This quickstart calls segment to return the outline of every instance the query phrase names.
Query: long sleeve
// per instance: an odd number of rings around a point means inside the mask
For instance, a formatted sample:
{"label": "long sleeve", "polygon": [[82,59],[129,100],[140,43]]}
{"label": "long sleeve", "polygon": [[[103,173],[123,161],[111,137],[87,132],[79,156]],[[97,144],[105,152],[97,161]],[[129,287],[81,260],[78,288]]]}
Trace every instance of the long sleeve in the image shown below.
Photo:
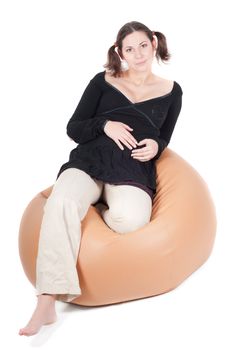
{"label": "long sleeve", "polygon": [[100,88],[97,84],[92,78],[90,81],[83,93],[83,94],[72,116],[67,125],[67,135],[71,138],[77,143],[81,144],[89,141],[94,139],[100,135],[104,133],[102,126],[107,119],[107,118],[103,116],[99,117],[95,117],[95,113],[97,109],[99,102],[101,98],[102,92]]}
{"label": "long sleeve", "polygon": [[165,148],[169,143],[176,124],[179,115],[181,110],[182,102],[182,95],[183,93],[180,87],[180,90],[178,94],[174,99],[169,108],[167,116],[160,130],[160,134],[156,139],[157,142],[159,147],[158,146],[158,151],[155,157],[154,158],[155,160],[158,159]]}

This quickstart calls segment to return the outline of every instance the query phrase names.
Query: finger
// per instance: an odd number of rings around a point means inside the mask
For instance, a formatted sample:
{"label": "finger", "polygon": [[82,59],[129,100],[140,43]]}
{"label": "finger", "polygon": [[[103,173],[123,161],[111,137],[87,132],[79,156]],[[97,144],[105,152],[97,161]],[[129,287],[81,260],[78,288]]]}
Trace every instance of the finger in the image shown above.
{"label": "finger", "polygon": [[133,128],[130,127],[125,124],[122,124],[125,126],[125,132],[128,137],[135,143],[135,147],[134,145],[135,148],[137,143],[138,144],[137,140],[132,136],[134,135],[130,135],[132,134],[126,130],[127,129],[131,131],[133,131]]}
{"label": "finger", "polygon": [[138,154],[140,155],[136,154],[131,154],[131,158],[132,157],[135,159],[140,159],[151,158],[152,155],[149,153],[145,153],[147,154]]}
{"label": "finger", "polygon": [[138,156],[142,155],[146,155],[150,154],[150,150],[143,150],[137,149],[139,150],[132,150],[132,155],[140,155]]}
{"label": "finger", "polygon": [[150,157],[133,157],[133,159],[141,161],[147,161],[151,159]]}
{"label": "finger", "polygon": [[124,148],[118,140],[115,140],[116,144],[118,145],[121,150],[124,150]]}
{"label": "finger", "polygon": [[137,141],[129,132],[125,131],[124,135],[125,134],[124,138],[126,136],[127,136],[126,138],[129,143],[130,141],[130,143],[133,147],[137,147],[138,142]]}
{"label": "finger", "polygon": [[123,144],[127,146],[130,150],[132,150],[132,146],[129,144],[127,140],[122,137],[121,136],[120,140]]}
{"label": "finger", "polygon": [[149,157],[149,155],[147,154],[145,155],[132,155],[133,158],[140,158],[140,159]]}
{"label": "finger", "polygon": [[151,159],[149,158],[139,158],[133,157],[133,159],[139,161],[143,162],[148,161]]}
{"label": "finger", "polygon": [[133,130],[134,129],[129,126],[129,125],[122,123],[125,128],[129,130]]}
{"label": "finger", "polygon": [[122,140],[127,143],[127,145],[131,146],[129,147],[131,151],[132,149],[137,147],[136,144],[129,139],[125,137],[122,137]]}
{"label": "finger", "polygon": [[145,140],[143,140],[138,143],[139,147],[141,145],[147,144],[147,141]]}

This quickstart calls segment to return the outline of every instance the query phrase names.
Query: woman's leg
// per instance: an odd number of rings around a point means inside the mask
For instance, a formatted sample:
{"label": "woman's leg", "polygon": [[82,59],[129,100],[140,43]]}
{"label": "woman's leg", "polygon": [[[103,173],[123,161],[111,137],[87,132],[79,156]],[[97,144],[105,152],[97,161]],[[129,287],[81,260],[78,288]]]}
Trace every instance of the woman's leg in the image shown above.
{"label": "woman's leg", "polygon": [[103,183],[90,177],[87,173],[79,169],[71,168],[64,171],[57,180],[45,206],[43,219],[41,228],[37,261],[37,276],[36,287],[39,294],[46,293],[59,295],[58,299],[69,301],[81,294],[76,266],[81,237],[81,222],[87,213],[90,205],[97,202],[102,193]]}
{"label": "woman's leg", "polygon": [[104,186],[103,194],[103,198],[109,208],[102,211],[102,216],[107,225],[113,230],[119,233],[125,233],[133,231],[138,229],[146,224],[150,221],[152,209],[152,202],[151,198],[146,191],[138,187],[130,185],[114,185],[106,183]]}
{"label": "woman's leg", "polygon": [[[38,305],[31,319],[26,327],[20,331],[20,334],[31,335],[37,333],[42,324],[50,323],[48,319],[54,320],[54,311],[55,295],[59,300],[69,301],[81,294],[76,266],[79,250],[81,238],[81,222],[87,213],[90,205],[96,203],[100,197],[102,192],[103,186],[102,182],[92,178],[82,170],[71,168],[66,170],[59,176],[45,205],[43,218],[41,226],[36,269],[36,286],[38,297]],[[47,317],[45,309],[50,310],[52,317]]]}

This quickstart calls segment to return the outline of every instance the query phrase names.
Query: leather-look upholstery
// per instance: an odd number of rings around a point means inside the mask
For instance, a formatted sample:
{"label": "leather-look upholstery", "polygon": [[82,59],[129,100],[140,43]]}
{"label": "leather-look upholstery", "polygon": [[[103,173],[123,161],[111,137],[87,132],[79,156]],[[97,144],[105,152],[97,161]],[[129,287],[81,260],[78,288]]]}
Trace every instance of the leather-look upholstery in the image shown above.
{"label": "leather-look upholstery", "polygon": [[[82,223],[82,237],[77,266],[82,295],[75,299],[72,303],[89,306],[93,306],[110,304],[157,295],[174,289],[206,261],[212,250],[216,232],[216,214],[214,205],[207,185],[197,171],[175,152],[166,148],[157,162],[157,193],[153,205],[151,221],[143,227],[135,231],[125,234],[116,233],[106,225],[95,206],[91,205]],[[34,197],[25,210],[21,222],[19,232],[19,253],[24,270],[31,283],[35,286],[35,268],[39,235],[44,205],[51,191],[51,186]]]}

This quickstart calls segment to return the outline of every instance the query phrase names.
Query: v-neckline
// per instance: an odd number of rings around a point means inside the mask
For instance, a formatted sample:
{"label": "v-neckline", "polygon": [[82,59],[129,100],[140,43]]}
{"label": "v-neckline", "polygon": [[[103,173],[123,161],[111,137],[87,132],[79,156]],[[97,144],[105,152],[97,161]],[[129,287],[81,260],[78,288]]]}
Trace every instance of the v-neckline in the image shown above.
{"label": "v-neckline", "polygon": [[106,84],[115,90],[123,96],[131,105],[135,105],[140,104],[158,99],[164,98],[172,94],[174,90],[175,84],[177,82],[173,81],[173,85],[171,91],[163,95],[152,98],[138,102],[133,102],[121,91],[116,87],[110,83],[105,79],[105,71],[103,71],[103,79]]}

